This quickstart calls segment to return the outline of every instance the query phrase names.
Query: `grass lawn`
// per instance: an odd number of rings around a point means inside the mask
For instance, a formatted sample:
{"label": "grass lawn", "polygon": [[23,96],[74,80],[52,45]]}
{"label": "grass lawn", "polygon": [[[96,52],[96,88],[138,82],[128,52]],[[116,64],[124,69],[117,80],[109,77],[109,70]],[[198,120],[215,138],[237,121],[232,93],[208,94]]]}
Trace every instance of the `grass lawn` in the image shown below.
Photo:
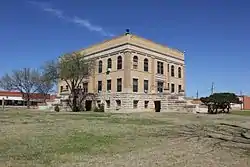
{"label": "grass lawn", "polygon": [[[234,121],[239,124],[246,122],[250,122],[250,118],[239,117],[232,115],[223,116],[205,115],[198,116],[193,114],[163,113],[142,113],[126,114],[94,113],[90,112],[84,113],[61,113],[37,111],[15,110],[0,111],[0,167],[4,166],[19,167],[30,167],[37,166],[41,167],[54,166],[62,167],[83,166],[121,166],[132,167],[143,166],[147,167],[160,166],[205,166],[228,166],[237,164],[243,167],[250,163],[248,154],[243,154],[239,151],[230,153],[228,150],[220,149],[212,151],[210,146],[211,140],[204,141],[185,138],[178,133],[184,126],[194,124],[201,125],[205,125],[215,124],[221,121],[226,122]],[[216,156],[221,158],[213,158]]]}
{"label": "grass lawn", "polygon": [[232,111],[229,113],[236,115],[249,116],[250,116],[250,110],[238,110],[236,111]]}

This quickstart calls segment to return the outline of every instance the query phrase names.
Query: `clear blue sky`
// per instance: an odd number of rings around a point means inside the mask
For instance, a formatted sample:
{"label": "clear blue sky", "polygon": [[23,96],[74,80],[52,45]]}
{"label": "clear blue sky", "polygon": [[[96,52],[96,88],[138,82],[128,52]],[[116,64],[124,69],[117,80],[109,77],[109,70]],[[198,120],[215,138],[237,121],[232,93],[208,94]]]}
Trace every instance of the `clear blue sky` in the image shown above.
{"label": "clear blue sky", "polygon": [[215,91],[232,91],[238,93],[241,91],[245,94],[250,94],[250,2],[246,0],[211,0],[207,1],[191,0],[187,1],[181,0],[145,0],[141,1],[129,0],[124,1],[110,0],[94,0],[90,1],[84,0],[55,0],[45,1],[7,0],[0,3],[0,42],[1,66],[0,75],[15,69],[26,67],[39,67],[44,61],[56,58],[64,53],[76,50],[82,48],[109,38],[113,35],[118,35],[123,34],[126,28],[130,28],[132,33],[172,47],[178,48],[186,51],[186,82],[187,94],[194,97],[197,89],[202,96],[209,94],[212,82],[215,82]]}

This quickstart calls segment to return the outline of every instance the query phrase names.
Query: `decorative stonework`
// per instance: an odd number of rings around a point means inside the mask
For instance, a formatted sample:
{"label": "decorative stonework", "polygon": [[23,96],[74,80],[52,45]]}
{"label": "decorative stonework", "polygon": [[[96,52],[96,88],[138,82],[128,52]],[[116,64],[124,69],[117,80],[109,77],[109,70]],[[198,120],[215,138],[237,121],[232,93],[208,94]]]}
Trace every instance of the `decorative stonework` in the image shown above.
{"label": "decorative stonework", "polygon": [[[155,111],[155,106],[154,101],[161,101],[161,111],[166,111],[180,108],[186,105],[185,100],[180,99],[185,95],[185,70],[184,53],[142,38],[131,34],[123,35],[79,51],[83,53],[86,58],[94,59],[103,61],[103,72],[99,73],[95,69],[95,74],[89,78],[88,91],[92,93],[97,93],[97,82],[102,80],[102,93],[99,93],[97,100],[103,102],[107,111]],[[170,77],[171,70],[167,70],[167,64],[174,65],[176,70],[178,66],[182,66],[182,78]],[[157,74],[157,61],[163,62],[164,72],[161,74]],[[157,84],[158,79],[164,82],[163,88],[165,93],[158,93]],[[138,78],[138,93],[133,93],[133,78]],[[105,70],[107,65],[107,61],[110,57],[112,60],[112,67],[108,75]],[[132,58],[134,55],[138,57],[138,65],[136,69],[133,69]],[[117,79],[122,78],[122,92],[117,92]],[[122,69],[117,69],[117,57],[122,55]],[[143,61],[146,57],[148,60],[148,71],[144,71]],[[107,93],[107,79],[111,80],[111,93]],[[175,88],[174,94],[169,94],[169,85],[174,84]],[[144,92],[144,79],[148,80],[148,93]],[[133,107],[133,100],[138,100],[137,108]],[[117,107],[116,100],[121,100],[121,107]],[[110,108],[107,108],[106,100],[110,100]],[[182,89],[180,93],[178,93],[178,85],[181,85]],[[147,109],[145,107],[145,101],[149,101]],[[65,87],[65,83],[59,82],[59,86],[64,85]]]}
{"label": "decorative stonework", "polygon": [[[128,110],[136,112],[137,111],[149,111],[154,112],[155,108],[154,101],[161,101],[161,111],[165,111],[172,110],[178,108],[182,108],[186,105],[186,101],[184,100],[178,100],[181,99],[177,96],[173,97],[169,94],[161,94],[163,95],[155,94],[134,93],[103,93],[98,95],[97,101],[99,101],[104,102],[105,106],[105,110],[110,111],[118,110],[117,109],[116,100],[121,100],[121,106],[119,110],[122,112]],[[133,102],[134,100],[138,100],[138,104],[137,108],[133,108]],[[110,108],[107,108],[106,100],[110,100]],[[145,108],[145,101],[148,101],[148,108]]]}

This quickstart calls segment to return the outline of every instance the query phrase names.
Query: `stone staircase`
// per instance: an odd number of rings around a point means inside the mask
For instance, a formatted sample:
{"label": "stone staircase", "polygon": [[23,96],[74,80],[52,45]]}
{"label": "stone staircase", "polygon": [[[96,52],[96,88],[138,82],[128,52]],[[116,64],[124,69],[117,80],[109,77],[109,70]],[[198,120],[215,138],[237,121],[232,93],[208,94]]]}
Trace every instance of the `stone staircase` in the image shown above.
{"label": "stone staircase", "polygon": [[168,98],[167,102],[168,108],[169,111],[173,111],[188,112],[193,112],[193,109],[194,111],[196,106],[192,104],[188,103],[187,98],[186,100],[184,96],[173,95],[170,95]]}

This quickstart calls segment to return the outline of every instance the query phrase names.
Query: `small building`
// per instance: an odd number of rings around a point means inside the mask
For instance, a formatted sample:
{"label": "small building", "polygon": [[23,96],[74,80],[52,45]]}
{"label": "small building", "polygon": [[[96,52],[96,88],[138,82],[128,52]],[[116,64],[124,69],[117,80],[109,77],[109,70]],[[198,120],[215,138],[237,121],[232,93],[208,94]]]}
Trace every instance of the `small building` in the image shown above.
{"label": "small building", "polygon": [[[90,110],[94,103],[101,103],[105,104],[105,110],[142,111],[154,111],[158,112],[169,109],[169,106],[180,105],[185,95],[185,68],[184,53],[178,50],[146,39],[127,32],[125,34],[100,43],[79,51],[86,59],[92,59],[96,60],[96,69],[94,75],[83,81],[81,87],[85,92],[98,94],[96,101],[92,99],[86,99],[85,104],[86,110]],[[59,81],[58,86],[58,96],[65,100],[69,94],[69,90],[67,85],[65,82]],[[176,102],[179,98],[181,102]]]}
{"label": "small building", "polygon": [[244,110],[250,110],[250,96],[242,95],[244,96],[239,96],[240,101],[242,102],[241,109]]}
{"label": "small building", "polygon": [[[7,91],[0,91],[0,104],[1,106],[4,100],[5,105],[8,106],[27,106],[27,103],[21,92]],[[36,106],[40,103],[43,103],[44,101],[44,95],[37,93],[32,93],[31,96],[31,104],[32,106]],[[52,96],[48,94],[46,97],[46,99],[50,99],[51,97]]]}

